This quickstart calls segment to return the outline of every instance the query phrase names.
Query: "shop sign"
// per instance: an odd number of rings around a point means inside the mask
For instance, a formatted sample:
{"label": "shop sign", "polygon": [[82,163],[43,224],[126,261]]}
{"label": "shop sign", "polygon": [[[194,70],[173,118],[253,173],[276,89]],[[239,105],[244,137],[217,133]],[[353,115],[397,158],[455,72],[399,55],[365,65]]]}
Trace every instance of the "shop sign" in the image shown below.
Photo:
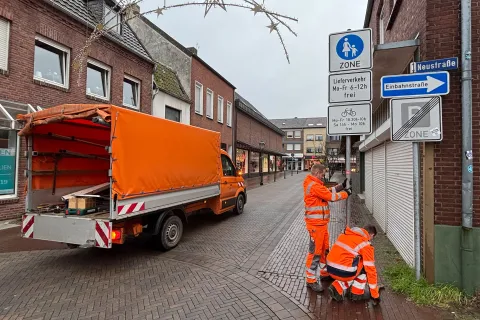
{"label": "shop sign", "polygon": [[0,148],[0,195],[10,194],[14,193],[15,175],[15,149],[11,148],[7,149]]}

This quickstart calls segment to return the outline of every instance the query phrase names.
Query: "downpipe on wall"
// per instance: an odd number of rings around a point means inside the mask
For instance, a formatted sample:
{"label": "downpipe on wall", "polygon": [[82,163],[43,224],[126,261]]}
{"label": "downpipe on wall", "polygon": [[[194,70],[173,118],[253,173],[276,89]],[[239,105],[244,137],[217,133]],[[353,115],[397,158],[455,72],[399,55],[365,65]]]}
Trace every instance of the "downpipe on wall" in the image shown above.
{"label": "downpipe on wall", "polygon": [[461,250],[461,271],[462,287],[466,294],[473,295],[475,290],[473,278],[475,274],[473,251],[473,170],[472,135],[472,80],[471,45],[471,0],[461,0],[461,22],[462,82],[462,227]]}

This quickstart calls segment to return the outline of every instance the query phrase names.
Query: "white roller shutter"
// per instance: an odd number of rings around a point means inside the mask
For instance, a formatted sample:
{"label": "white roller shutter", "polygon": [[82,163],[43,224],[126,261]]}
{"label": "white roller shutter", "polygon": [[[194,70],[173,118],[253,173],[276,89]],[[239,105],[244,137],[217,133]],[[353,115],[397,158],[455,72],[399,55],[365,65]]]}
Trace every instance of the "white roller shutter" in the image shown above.
{"label": "white roller shutter", "polygon": [[385,233],[386,231],[386,200],[385,167],[385,145],[383,144],[377,147],[373,150],[373,179],[372,177],[373,185],[373,215],[377,222]]}
{"label": "white roller shutter", "polygon": [[373,208],[373,190],[372,185],[373,167],[372,158],[373,152],[370,150],[365,153],[365,204],[369,211],[372,212]]}
{"label": "white roller shutter", "polygon": [[388,205],[387,210],[387,235],[403,258],[410,266],[414,266],[414,208],[413,185],[413,148],[412,143],[405,142],[399,143],[388,142],[386,146],[387,162],[386,161],[387,181],[387,201]]}
{"label": "white roller shutter", "polygon": [[2,18],[0,18],[0,69],[3,70],[7,71],[8,69],[8,63],[9,43],[9,28],[10,22]]}

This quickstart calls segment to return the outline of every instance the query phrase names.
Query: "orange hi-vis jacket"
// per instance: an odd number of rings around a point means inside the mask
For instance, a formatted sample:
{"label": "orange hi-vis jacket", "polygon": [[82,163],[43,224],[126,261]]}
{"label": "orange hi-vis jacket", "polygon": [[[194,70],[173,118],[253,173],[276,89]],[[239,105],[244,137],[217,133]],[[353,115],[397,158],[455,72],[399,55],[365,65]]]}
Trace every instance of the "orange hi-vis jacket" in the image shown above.
{"label": "orange hi-vis jacket", "polygon": [[312,175],[308,175],[304,181],[305,220],[307,225],[316,226],[322,226],[327,224],[330,219],[330,212],[328,202],[332,202],[348,198],[348,194],[343,191],[336,193],[335,187],[329,188],[325,187],[322,181]]}
{"label": "orange hi-vis jacket", "polygon": [[327,257],[327,270],[334,279],[344,281],[350,281],[355,279],[361,272],[363,267],[367,276],[367,280],[372,298],[379,298],[379,291],[377,285],[377,272],[375,266],[374,249],[370,242],[370,237],[367,231],[364,229],[356,227],[350,228],[346,226],[344,233],[340,234],[337,240],[331,249]]}

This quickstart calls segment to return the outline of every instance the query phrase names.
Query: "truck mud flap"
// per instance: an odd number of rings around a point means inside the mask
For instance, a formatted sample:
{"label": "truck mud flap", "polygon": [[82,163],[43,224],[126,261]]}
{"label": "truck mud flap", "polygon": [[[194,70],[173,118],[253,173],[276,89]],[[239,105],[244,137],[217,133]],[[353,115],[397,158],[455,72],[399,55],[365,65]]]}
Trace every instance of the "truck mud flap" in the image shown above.
{"label": "truck mud flap", "polygon": [[32,214],[25,214],[22,218],[22,223],[21,234],[23,238],[34,239],[74,244],[84,247],[112,248],[111,234],[112,228],[112,222],[104,220],[84,219],[77,217],[68,217],[48,215]]}

